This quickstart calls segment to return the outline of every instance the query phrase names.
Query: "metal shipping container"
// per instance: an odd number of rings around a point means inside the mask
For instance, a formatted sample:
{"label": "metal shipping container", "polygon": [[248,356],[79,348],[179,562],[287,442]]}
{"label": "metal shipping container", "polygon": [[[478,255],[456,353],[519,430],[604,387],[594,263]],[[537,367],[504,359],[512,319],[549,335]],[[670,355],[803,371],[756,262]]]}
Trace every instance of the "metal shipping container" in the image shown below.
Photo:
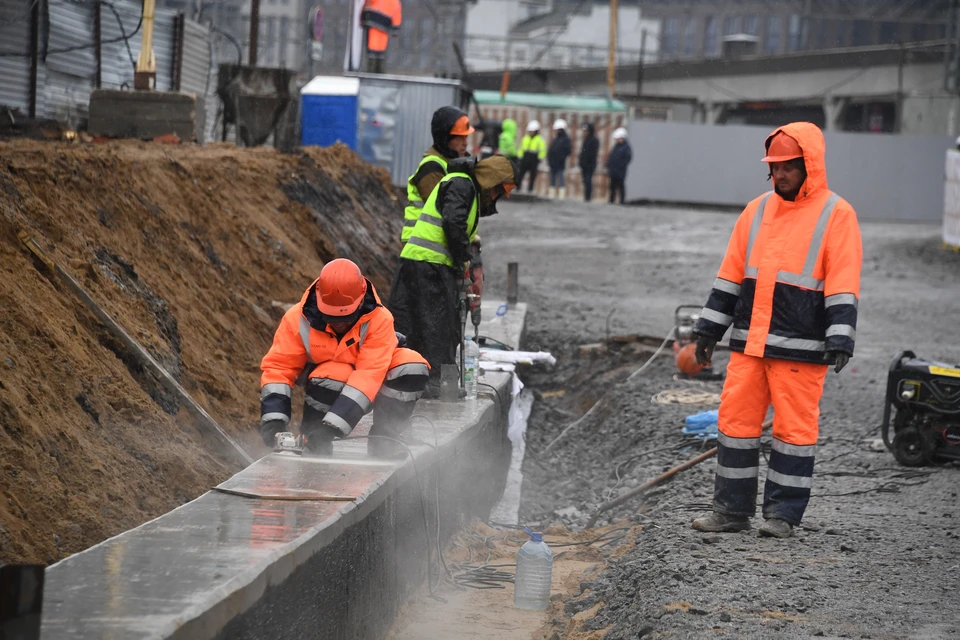
{"label": "metal shipping container", "polygon": [[[578,156],[585,135],[580,126],[587,121],[593,123],[600,145],[597,162],[597,168],[593,178],[593,200],[606,199],[608,195],[608,180],[606,174],[606,157],[613,144],[612,135],[616,128],[629,124],[628,108],[622,101],[598,97],[508,92],[502,100],[499,91],[476,91],[474,95],[479,105],[483,118],[499,121],[510,118],[517,122],[517,149],[526,131],[528,121],[539,120],[541,127],[540,134],[546,141],[548,148],[552,138],[552,124],[558,118],[566,119],[573,150],[567,161],[565,176],[568,198],[582,198],[583,192],[581,174],[578,164]],[[549,173],[540,171],[535,184],[535,193],[546,197],[549,187]],[[471,141],[471,148],[478,148],[480,143],[479,130]],[[476,116],[471,112],[472,120]]]}

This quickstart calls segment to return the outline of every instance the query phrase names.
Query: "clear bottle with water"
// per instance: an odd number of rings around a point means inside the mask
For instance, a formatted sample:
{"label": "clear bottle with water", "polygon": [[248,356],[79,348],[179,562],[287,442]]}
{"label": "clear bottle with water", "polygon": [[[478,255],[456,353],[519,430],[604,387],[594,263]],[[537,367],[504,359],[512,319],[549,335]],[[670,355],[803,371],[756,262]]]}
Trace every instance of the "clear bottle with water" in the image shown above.
{"label": "clear bottle with water", "polygon": [[[463,376],[465,396],[465,400],[472,400],[477,398],[478,393],[477,378],[479,374],[479,346],[473,341],[471,337],[467,336],[464,341]],[[460,359],[460,347],[458,346],[457,358]]]}
{"label": "clear bottle with water", "polygon": [[520,548],[517,555],[517,566],[515,579],[514,604],[516,608],[530,610],[543,610],[549,607],[553,562],[553,554],[549,547],[542,539],[542,533],[526,530],[531,539]]}

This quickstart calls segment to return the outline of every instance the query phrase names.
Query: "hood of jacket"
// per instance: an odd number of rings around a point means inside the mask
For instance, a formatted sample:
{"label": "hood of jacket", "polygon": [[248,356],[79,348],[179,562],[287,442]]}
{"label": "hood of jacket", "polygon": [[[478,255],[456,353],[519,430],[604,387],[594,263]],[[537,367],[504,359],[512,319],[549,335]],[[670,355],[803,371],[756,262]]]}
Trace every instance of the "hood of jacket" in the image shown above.
{"label": "hood of jacket", "polygon": [[595,134],[595,125],[591,122],[587,122],[589,123],[585,123],[584,127],[586,131],[586,135],[589,136],[594,136]]}
{"label": "hood of jacket", "polygon": [[454,158],[458,157],[456,153],[449,148],[450,137],[450,131],[456,123],[458,119],[466,115],[463,111],[454,107],[448,106],[439,108],[434,114],[431,123],[431,132],[433,139],[435,149],[439,150],[444,157],[450,158]]}
{"label": "hood of jacket", "polygon": [[501,128],[501,132],[515,137],[517,130],[517,124],[515,120],[508,118],[502,121]]}
{"label": "hood of jacket", "polygon": [[821,129],[814,124],[807,122],[797,122],[788,124],[773,131],[765,140],[765,150],[769,149],[772,138],[779,133],[783,133],[794,139],[801,148],[806,172],[806,178],[797,197],[797,200],[816,196],[820,191],[828,189],[828,184],[825,163],[825,142]]}

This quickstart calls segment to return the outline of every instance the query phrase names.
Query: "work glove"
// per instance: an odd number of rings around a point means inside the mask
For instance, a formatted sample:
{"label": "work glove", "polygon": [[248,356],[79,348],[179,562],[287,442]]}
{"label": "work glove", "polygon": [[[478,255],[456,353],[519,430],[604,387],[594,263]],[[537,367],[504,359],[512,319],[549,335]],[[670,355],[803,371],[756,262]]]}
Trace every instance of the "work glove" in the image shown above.
{"label": "work glove", "polygon": [[406,335],[398,331],[394,331],[397,338],[398,343],[398,347],[402,348],[406,347],[407,343],[407,339]]}
{"label": "work glove", "polygon": [[277,433],[285,431],[287,427],[286,423],[281,420],[269,420],[261,425],[260,431],[262,439],[265,445],[269,447],[273,447],[275,443],[275,437]]}
{"label": "work glove", "polygon": [[846,366],[849,361],[850,357],[847,353],[843,352],[836,351],[828,352],[828,356],[834,356],[836,359],[835,372],[838,373]]}
{"label": "work glove", "polygon": [[695,350],[695,355],[697,363],[702,366],[706,366],[711,364],[713,352],[717,343],[717,340],[706,336],[698,335]]}

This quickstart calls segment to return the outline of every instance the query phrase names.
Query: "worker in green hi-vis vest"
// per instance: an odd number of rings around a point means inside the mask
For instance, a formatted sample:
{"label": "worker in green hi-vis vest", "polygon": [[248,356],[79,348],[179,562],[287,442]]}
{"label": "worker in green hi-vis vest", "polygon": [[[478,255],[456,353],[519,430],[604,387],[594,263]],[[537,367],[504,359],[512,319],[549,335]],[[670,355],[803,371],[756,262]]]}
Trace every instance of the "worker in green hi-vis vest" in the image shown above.
{"label": "worker in green hi-vis vest", "polygon": [[458,297],[472,253],[471,244],[476,237],[480,218],[495,214],[497,198],[509,195],[516,183],[516,169],[512,160],[496,155],[479,161],[474,158],[462,158],[448,162],[447,173],[424,204],[422,212],[401,254],[388,306],[394,317],[396,330],[406,336],[408,347],[417,351],[427,359],[431,369],[425,397],[439,397],[440,365],[456,363],[456,348],[461,339],[461,328],[457,311]]}
{"label": "worker in green hi-vis vest", "polygon": [[408,203],[404,211],[404,224],[401,234],[401,242],[405,243],[409,238],[422,210],[424,204],[447,171],[447,166],[449,161],[466,155],[468,136],[475,131],[464,112],[454,107],[446,106],[436,110],[432,117],[431,128],[433,146],[425,152],[414,174],[408,179],[407,194]]}

